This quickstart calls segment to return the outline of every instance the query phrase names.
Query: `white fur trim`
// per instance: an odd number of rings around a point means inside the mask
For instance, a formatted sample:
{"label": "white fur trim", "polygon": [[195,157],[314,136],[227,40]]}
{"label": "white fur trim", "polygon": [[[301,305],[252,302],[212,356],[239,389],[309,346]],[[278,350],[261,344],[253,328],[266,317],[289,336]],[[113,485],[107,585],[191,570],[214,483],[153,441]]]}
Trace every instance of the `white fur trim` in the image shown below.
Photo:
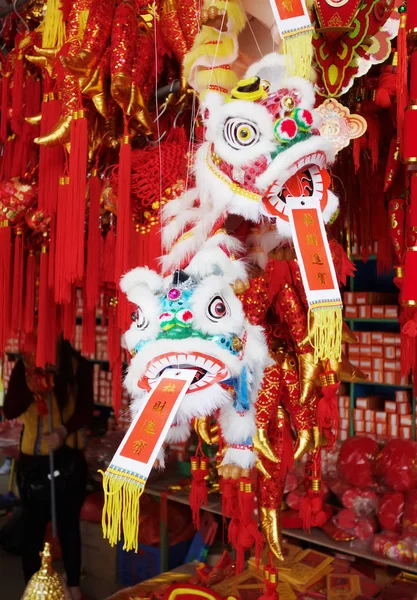
{"label": "white fur trim", "polygon": [[[265,172],[260,175],[257,179],[256,184],[260,189],[265,191],[274,183],[279,186],[283,185],[293,173],[291,171],[297,161],[308,155],[318,152],[324,152],[327,163],[333,163],[335,156],[335,152],[333,144],[324,138],[318,135],[314,135],[304,141],[296,143],[290,148],[282,152],[274,159]],[[306,166],[313,163],[309,162]]]}
{"label": "white fur trim", "polygon": [[[186,272],[199,279],[206,277],[213,274],[217,274],[219,270],[227,283],[233,283],[238,279],[245,281],[247,280],[246,268],[244,262],[230,259],[220,247],[214,246],[214,242],[222,243],[222,240],[216,240],[217,236],[213,236],[204,244],[202,249],[191,261],[186,270]],[[225,236],[222,234],[218,237],[227,237],[233,239],[231,236]]]}
{"label": "white fur trim", "polygon": [[155,271],[151,270],[147,267],[138,267],[123,275],[120,281],[120,289],[127,295],[130,301],[130,295],[136,286],[146,286],[154,293],[161,291],[163,286],[163,279]]}
{"label": "white fur trim", "polygon": [[130,403],[129,408],[131,420],[133,420],[145,402],[147,395],[145,391],[139,389],[136,384],[135,389],[130,390],[124,385],[132,398],[132,402]]}
{"label": "white fur trim", "polygon": [[176,415],[176,421],[180,424],[185,422],[188,423],[195,417],[203,417],[212,416],[219,408],[232,401],[231,395],[218,384],[214,384],[206,389],[196,392],[186,394],[181,403],[178,411]]}
{"label": "white fur trim", "polygon": [[242,414],[237,413],[233,405],[229,403],[224,405],[220,412],[220,424],[222,435],[226,442],[226,444],[240,444],[245,442],[249,437],[253,437],[256,431],[255,416],[255,411],[253,405],[249,410]]}
{"label": "white fur trim", "polygon": [[185,442],[188,438],[190,434],[190,421],[186,421],[178,424],[173,424],[168,431],[165,441],[167,444]]}
{"label": "white fur trim", "polygon": [[165,469],[165,449],[162,447],[158,453],[155,463],[157,461],[159,461],[159,463],[157,467],[153,467],[161,471]]}
{"label": "white fur trim", "polygon": [[247,449],[238,449],[230,448],[226,450],[224,457],[222,461],[222,466],[229,465],[235,465],[239,466],[243,469],[253,468],[256,458],[256,454],[254,451]]}
{"label": "white fur trim", "polygon": [[315,94],[313,85],[308,80],[298,77],[287,77],[286,59],[283,54],[271,53],[265,56],[259,61],[251,65],[246,72],[246,78],[257,76],[270,82],[270,94],[282,88],[288,89],[290,91],[294,89],[298,91],[301,98],[301,107],[310,110],[314,108],[315,102]]}

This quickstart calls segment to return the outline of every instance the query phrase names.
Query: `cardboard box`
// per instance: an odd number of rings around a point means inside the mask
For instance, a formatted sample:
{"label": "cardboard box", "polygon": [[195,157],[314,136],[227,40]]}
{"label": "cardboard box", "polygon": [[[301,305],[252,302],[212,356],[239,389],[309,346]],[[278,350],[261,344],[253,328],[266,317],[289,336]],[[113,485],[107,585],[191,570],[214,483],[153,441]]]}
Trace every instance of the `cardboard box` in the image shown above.
{"label": "cardboard box", "polygon": [[398,306],[394,305],[386,305],[384,308],[384,317],[388,319],[389,318],[397,318],[398,316]]}
{"label": "cardboard box", "polygon": [[359,305],[367,305],[368,303],[368,292],[357,292],[356,295],[356,304]]}
{"label": "cardboard box", "polygon": [[365,432],[365,422],[363,421],[354,421],[354,429],[356,433],[361,433]]}
{"label": "cardboard box", "polygon": [[400,360],[401,358],[401,348],[397,346],[395,346],[395,356],[396,360]]}
{"label": "cardboard box", "polygon": [[395,399],[397,403],[406,403],[408,404],[410,400],[410,395],[408,391],[404,390],[396,390],[395,393]]}
{"label": "cardboard box", "polygon": [[340,396],[339,397],[339,408],[349,408],[350,404],[350,397],[347,395],[342,395]]}
{"label": "cardboard box", "polygon": [[349,357],[355,356],[355,357],[360,355],[361,346],[358,344],[349,344],[348,349]]}
{"label": "cardboard box", "polygon": [[398,437],[399,433],[399,426],[394,424],[390,425],[389,423],[388,425],[387,432],[388,436],[394,438]]}
{"label": "cardboard box", "polygon": [[358,306],[358,318],[364,319],[368,319],[371,318],[371,306],[367,305],[362,305]]}
{"label": "cardboard box", "polygon": [[349,432],[344,430],[339,429],[338,434],[338,439],[341,441],[345,441],[347,440],[349,436]]}
{"label": "cardboard box", "polygon": [[365,410],[368,409],[368,397],[360,397],[356,398],[356,408]]}
{"label": "cardboard box", "polygon": [[395,414],[397,411],[397,406],[395,401],[385,401],[385,412],[387,413],[391,413]]}
{"label": "cardboard box", "polygon": [[365,419],[365,411],[362,409],[355,408],[354,410],[353,408],[353,419],[361,421]]}
{"label": "cardboard box", "polygon": [[372,354],[371,351],[372,351],[372,347],[369,345],[361,345],[360,348],[360,354],[361,358],[370,358]]}
{"label": "cardboard box", "polygon": [[357,336],[361,345],[371,345],[372,342],[371,337],[371,332],[356,332],[354,333],[358,335]]}
{"label": "cardboard box", "polygon": [[367,410],[365,410],[365,421],[368,422],[375,422],[376,420],[376,411],[369,409]]}
{"label": "cardboard box", "polygon": [[372,359],[370,358],[362,358],[362,355],[359,362],[359,364],[360,368],[366,372],[370,372],[372,369]]}
{"label": "cardboard box", "polygon": [[392,425],[397,426],[399,425],[399,420],[400,416],[397,414],[388,414],[388,425]]}
{"label": "cardboard box", "polygon": [[371,338],[372,344],[383,344],[383,333],[381,332],[371,332]]}
{"label": "cardboard box", "polygon": [[343,418],[344,419],[340,419],[339,423],[340,429],[345,430],[349,430],[349,419]]}
{"label": "cardboard box", "polygon": [[383,379],[384,383],[391,385],[397,384],[396,383],[396,375],[394,371],[388,371],[384,372],[384,377]]}
{"label": "cardboard box", "polygon": [[394,333],[384,332],[383,335],[383,343],[386,345],[395,345],[396,336]]}
{"label": "cardboard box", "polygon": [[383,347],[384,351],[384,359],[388,359],[395,360],[396,348],[395,346],[385,346]]}
{"label": "cardboard box", "polygon": [[396,368],[396,361],[394,360],[388,360],[384,359],[383,367],[384,371],[391,371],[395,372]]}
{"label": "cardboard box", "polygon": [[340,419],[349,419],[349,408],[341,407],[343,408],[339,408],[339,413]]}
{"label": "cardboard box", "polygon": [[343,302],[345,306],[352,305],[356,304],[356,300],[355,293],[353,292],[344,292],[343,297]]}
{"label": "cardboard box", "polygon": [[376,433],[376,423],[374,422],[366,422],[365,425],[365,432],[368,433],[372,434]]}
{"label": "cardboard box", "polygon": [[378,423],[377,421],[376,426],[376,434],[379,436],[386,436],[387,434],[387,425],[382,423]]}
{"label": "cardboard box", "polygon": [[399,422],[400,426],[407,427],[412,427],[412,416],[410,415],[397,415],[398,419],[399,417]]}
{"label": "cardboard box", "polygon": [[376,422],[386,424],[387,422],[387,413],[384,411],[377,411],[376,414]]}
{"label": "cardboard box", "polygon": [[385,306],[375,305],[371,307],[371,318],[380,319],[384,318],[384,307]]}
{"label": "cardboard box", "polygon": [[411,414],[411,408],[409,404],[407,403],[400,403],[398,404],[397,405],[397,411],[399,415],[407,415]]}
{"label": "cardboard box", "polygon": [[411,427],[400,427],[399,429],[400,433],[400,437],[403,439],[410,440],[412,435],[412,431]]}
{"label": "cardboard box", "polygon": [[[383,358],[381,357],[377,357],[379,358],[372,358],[372,366],[373,370],[376,370],[383,371]],[[382,350],[382,346],[378,346],[381,348]]]}
{"label": "cardboard box", "polygon": [[384,346],[380,344],[375,344],[371,346],[371,356],[377,358],[382,358],[383,356],[383,354]]}
{"label": "cardboard box", "polygon": [[350,319],[359,317],[358,316],[358,308],[357,306],[353,306],[347,305],[344,309],[345,314],[345,318]]}

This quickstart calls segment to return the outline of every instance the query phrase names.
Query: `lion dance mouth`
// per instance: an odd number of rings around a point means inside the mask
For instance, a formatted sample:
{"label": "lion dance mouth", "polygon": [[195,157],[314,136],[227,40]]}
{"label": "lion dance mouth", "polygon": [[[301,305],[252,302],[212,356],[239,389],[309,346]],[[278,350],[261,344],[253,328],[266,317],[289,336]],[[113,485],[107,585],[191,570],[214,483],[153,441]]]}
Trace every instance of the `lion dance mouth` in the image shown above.
{"label": "lion dance mouth", "polygon": [[269,216],[279,218],[287,222],[289,221],[287,210],[287,199],[292,198],[319,196],[321,208],[323,212],[327,205],[328,195],[328,190],[330,183],[330,178],[328,172],[324,167],[326,160],[324,152],[316,152],[302,158],[294,163],[286,173],[287,178],[283,184],[278,180],[271,185],[263,199],[263,204],[265,211]]}
{"label": "lion dance mouth", "polygon": [[182,353],[170,352],[155,357],[147,365],[145,374],[142,379],[138,382],[138,387],[149,391],[167,369],[188,369],[197,371],[188,392],[189,393],[203,390],[217,383],[227,380],[230,376],[230,372],[223,362],[212,356],[198,352],[188,353]]}

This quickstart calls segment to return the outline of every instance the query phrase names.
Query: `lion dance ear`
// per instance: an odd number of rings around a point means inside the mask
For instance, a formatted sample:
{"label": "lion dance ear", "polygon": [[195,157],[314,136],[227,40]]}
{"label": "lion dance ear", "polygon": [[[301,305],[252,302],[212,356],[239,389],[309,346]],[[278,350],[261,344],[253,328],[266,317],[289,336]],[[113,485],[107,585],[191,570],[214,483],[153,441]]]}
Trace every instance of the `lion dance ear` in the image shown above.
{"label": "lion dance ear", "polygon": [[148,288],[153,294],[157,294],[163,290],[163,278],[155,272],[145,267],[138,267],[123,275],[120,281],[120,288],[127,296],[130,301],[138,305],[138,296],[140,296],[140,289],[144,287]]}

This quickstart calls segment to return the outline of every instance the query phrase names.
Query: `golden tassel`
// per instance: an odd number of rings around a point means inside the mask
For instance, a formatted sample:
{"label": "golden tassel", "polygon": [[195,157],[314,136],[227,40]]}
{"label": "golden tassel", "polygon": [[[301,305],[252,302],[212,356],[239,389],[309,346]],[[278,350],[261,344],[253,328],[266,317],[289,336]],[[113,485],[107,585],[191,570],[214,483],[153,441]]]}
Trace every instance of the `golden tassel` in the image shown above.
{"label": "golden tassel", "polygon": [[61,8],[61,0],[48,0],[47,3],[45,16],[43,21],[42,42],[42,48],[61,48],[65,40],[65,26],[63,18],[63,14]]}
{"label": "golden tassel", "polygon": [[133,550],[138,551],[138,536],[140,512],[140,498],[144,491],[144,486],[135,480],[129,480],[121,474],[116,475],[108,471],[105,473],[99,471],[103,476],[104,503],[102,517],[102,526],[104,538],[109,540],[110,544],[114,546],[123,538],[124,542],[123,549],[128,551]]}
{"label": "golden tassel", "polygon": [[313,347],[314,351],[314,362],[316,363],[321,360],[332,360],[341,361],[343,322],[342,308],[338,306],[332,307],[321,308],[309,311],[309,323],[308,336]]}
{"label": "golden tassel", "polygon": [[312,43],[313,31],[312,27],[309,31],[301,33],[297,35],[284,38],[283,43],[283,51],[285,56],[287,71],[290,76],[298,76],[306,79],[310,79],[312,61],[313,59],[313,47]]}

